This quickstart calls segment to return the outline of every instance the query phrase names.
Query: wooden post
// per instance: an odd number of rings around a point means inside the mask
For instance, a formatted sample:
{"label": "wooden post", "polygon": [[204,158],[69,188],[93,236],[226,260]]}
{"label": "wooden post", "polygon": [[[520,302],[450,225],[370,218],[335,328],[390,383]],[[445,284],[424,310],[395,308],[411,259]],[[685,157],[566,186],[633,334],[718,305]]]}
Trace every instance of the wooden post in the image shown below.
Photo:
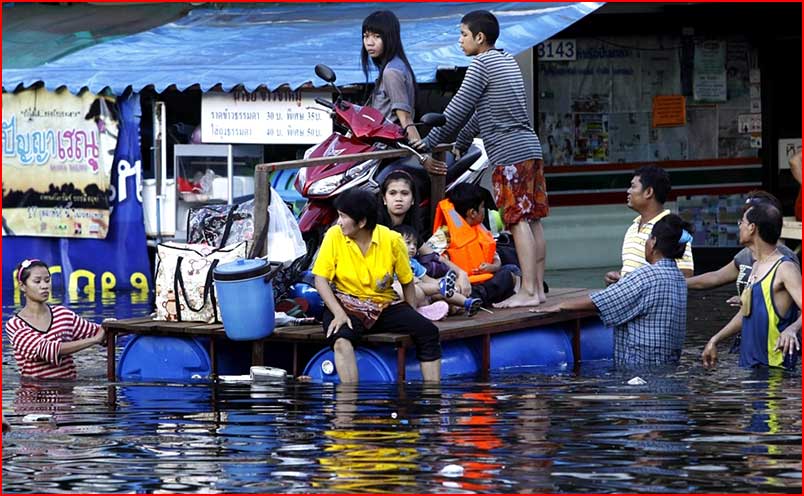
{"label": "wooden post", "polygon": [[293,342],[293,359],[292,368],[293,366],[292,373],[295,378],[296,377],[298,376],[298,343]]}
{"label": "wooden post", "polygon": [[107,389],[107,398],[106,402],[107,406],[113,410],[116,410],[116,386],[109,384],[106,389]]}
{"label": "wooden post", "polygon": [[105,330],[106,334],[107,360],[107,380],[113,383],[116,379],[116,359],[115,355],[116,341],[116,332],[107,328]]}
{"label": "wooden post", "polygon": [[264,366],[264,340],[256,340],[252,342],[252,366]]}
{"label": "wooden post", "polygon": [[[446,175],[434,175],[430,174],[430,209],[427,227],[429,232],[432,228],[438,203],[444,198],[446,185]],[[445,151],[437,151],[432,154],[434,159],[444,161],[445,157]]]}
{"label": "wooden post", "polygon": [[404,344],[400,343],[397,348],[397,382],[401,383],[405,382],[405,363],[406,359],[405,348]]}
{"label": "wooden post", "polygon": [[[257,243],[260,234],[267,221],[267,212],[270,199],[270,187],[269,172],[258,167],[255,171],[255,186],[254,209],[254,239]],[[266,254],[265,242],[262,246],[256,247],[255,256],[260,257]]]}
{"label": "wooden post", "polygon": [[216,339],[215,336],[210,336],[209,347],[210,360],[211,368],[211,373],[213,381],[218,379],[218,375],[217,360],[216,356],[215,343]]}

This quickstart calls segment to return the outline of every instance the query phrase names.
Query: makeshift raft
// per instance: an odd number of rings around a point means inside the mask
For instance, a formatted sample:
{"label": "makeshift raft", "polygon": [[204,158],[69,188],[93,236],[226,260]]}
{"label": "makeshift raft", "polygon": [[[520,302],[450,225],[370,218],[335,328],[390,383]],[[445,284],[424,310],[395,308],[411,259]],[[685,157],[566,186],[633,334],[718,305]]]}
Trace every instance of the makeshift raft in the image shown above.
{"label": "makeshift raft", "polygon": [[[145,317],[107,322],[107,373],[109,381],[126,380],[168,382],[187,382],[215,380],[219,374],[246,374],[251,365],[283,367],[295,376],[303,373],[319,381],[338,382],[331,350],[326,346],[324,332],[321,325],[276,328],[269,337],[257,341],[239,342],[228,339],[222,324],[158,321]],[[543,367],[551,371],[577,368],[582,361],[612,359],[613,332],[601,324],[594,312],[540,313],[537,308],[492,309],[493,314],[482,311],[473,317],[453,316],[438,322],[443,350],[442,378],[472,375],[487,378],[491,370]],[[392,333],[367,335],[356,351],[360,381],[401,382],[420,379],[418,367],[411,339],[407,335]],[[588,294],[588,289],[555,288],[548,295],[548,303]],[[117,365],[115,357],[118,338],[127,334],[137,335],[124,347]]]}

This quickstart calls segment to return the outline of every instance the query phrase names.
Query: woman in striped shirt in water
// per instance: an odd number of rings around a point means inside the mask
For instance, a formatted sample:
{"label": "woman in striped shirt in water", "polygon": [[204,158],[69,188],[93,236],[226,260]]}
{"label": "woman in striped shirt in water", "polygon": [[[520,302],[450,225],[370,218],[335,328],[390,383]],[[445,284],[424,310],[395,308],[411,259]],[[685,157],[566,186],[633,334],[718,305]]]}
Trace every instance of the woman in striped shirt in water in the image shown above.
{"label": "woman in striped shirt in water", "polygon": [[87,321],[62,305],[51,306],[47,304],[51,291],[51,277],[47,266],[42,260],[24,260],[19,266],[17,273],[20,289],[25,298],[25,305],[20,311],[10,318],[6,325],[8,336],[14,350],[14,356],[23,377],[44,378],[62,378],[71,379],[77,376],[72,354],[100,343],[104,340],[105,332],[101,325]]}

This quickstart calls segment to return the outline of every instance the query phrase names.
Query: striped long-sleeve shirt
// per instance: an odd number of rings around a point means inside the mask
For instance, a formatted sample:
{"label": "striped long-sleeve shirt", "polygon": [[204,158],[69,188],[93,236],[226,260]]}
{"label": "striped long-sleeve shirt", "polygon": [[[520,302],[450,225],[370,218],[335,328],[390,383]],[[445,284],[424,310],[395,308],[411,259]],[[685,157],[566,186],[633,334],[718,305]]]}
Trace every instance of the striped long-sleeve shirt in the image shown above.
{"label": "striped long-sleeve shirt", "polygon": [[475,56],[467,70],[461,86],[444,111],[447,121],[444,126],[432,129],[424,141],[429,147],[452,140],[458,135],[455,147],[464,152],[477,134],[482,139],[492,165],[509,165],[531,159],[542,159],[542,153],[539,140],[532,127],[528,118],[524,84],[520,69],[514,58],[501,50],[493,49]]}
{"label": "striped long-sleeve shirt", "polygon": [[22,376],[41,378],[75,378],[76,370],[72,355],[59,356],[59,351],[62,343],[84,339],[94,336],[98,331],[100,324],[89,322],[63,306],[49,306],[52,315],[51,324],[47,330],[41,331],[36,329],[16,314],[5,324],[9,339],[14,349],[14,356]]}

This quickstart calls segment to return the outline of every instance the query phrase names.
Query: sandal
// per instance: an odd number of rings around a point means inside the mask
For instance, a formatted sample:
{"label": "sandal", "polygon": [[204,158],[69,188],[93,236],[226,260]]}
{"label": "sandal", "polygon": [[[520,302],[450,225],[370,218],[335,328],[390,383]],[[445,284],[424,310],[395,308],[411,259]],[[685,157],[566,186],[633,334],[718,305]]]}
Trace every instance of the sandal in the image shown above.
{"label": "sandal", "polygon": [[471,317],[477,314],[480,309],[482,302],[480,298],[466,298],[463,306],[465,311],[466,316]]}
{"label": "sandal", "polygon": [[449,311],[449,304],[444,301],[437,301],[431,304],[419,307],[416,310],[424,317],[432,321],[436,321],[441,320],[446,317]]}
{"label": "sandal", "polygon": [[453,270],[449,270],[443,278],[439,280],[439,291],[442,296],[446,298],[450,298],[454,295],[455,287],[457,279],[457,273]]}

